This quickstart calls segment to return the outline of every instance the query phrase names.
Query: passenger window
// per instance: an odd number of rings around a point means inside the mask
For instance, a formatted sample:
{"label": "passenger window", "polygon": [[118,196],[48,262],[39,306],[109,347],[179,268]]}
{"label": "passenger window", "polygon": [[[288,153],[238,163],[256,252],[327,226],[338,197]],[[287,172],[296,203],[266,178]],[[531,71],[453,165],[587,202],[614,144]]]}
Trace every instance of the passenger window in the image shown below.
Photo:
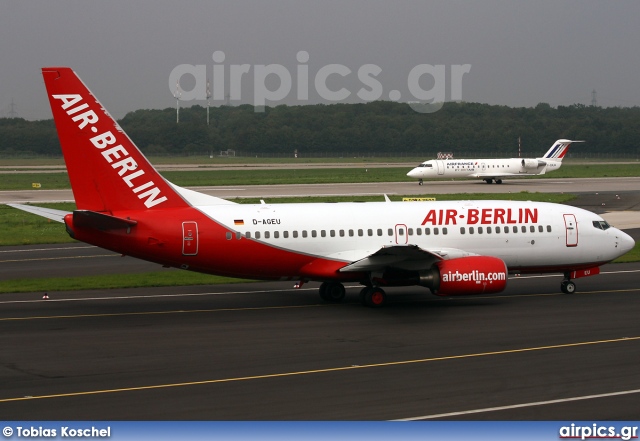
{"label": "passenger window", "polygon": [[552,230],[551,226],[549,224],[547,227],[547,232],[551,232]]}
{"label": "passenger window", "polygon": [[491,234],[492,232],[492,227],[488,226],[487,229],[487,234]]}
{"label": "passenger window", "polygon": [[506,226],[504,228],[504,233],[509,233],[509,228],[510,227]]}
{"label": "passenger window", "polygon": [[326,232],[325,230],[321,230],[321,237],[326,237]]}
{"label": "passenger window", "polygon": [[445,226],[443,229],[443,235],[447,235],[448,234],[448,230]]}
{"label": "passenger window", "polygon": [[483,227],[478,227],[478,234],[483,234]]}
{"label": "passenger window", "polygon": [[303,238],[307,238],[308,234],[307,236],[307,231],[305,230],[302,231],[302,236]]}
{"label": "passenger window", "polygon": [[335,237],[335,230],[330,230],[330,235],[331,237]]}
{"label": "passenger window", "polygon": [[251,239],[251,232],[248,232],[248,230],[245,234],[245,236],[247,239]]}
{"label": "passenger window", "polygon": [[526,226],[522,226],[521,229],[522,233],[526,233]]}
{"label": "passenger window", "polygon": [[350,229],[349,232],[349,236],[352,237],[354,236],[354,230]]}
{"label": "passenger window", "polygon": [[474,227],[469,227],[469,234],[474,234]]}
{"label": "passenger window", "polygon": [[342,230],[339,230],[339,235],[340,237],[344,237],[345,235],[345,234],[344,230],[340,229]]}
{"label": "passenger window", "polygon": [[538,226],[538,230],[540,233],[544,232],[544,229],[542,225],[540,225]]}
{"label": "passenger window", "polygon": [[260,239],[261,235],[262,234],[258,231],[256,232],[255,233],[255,237],[256,239]]}
{"label": "passenger window", "polygon": [[295,231],[292,232],[292,237],[294,238],[298,238],[298,231],[293,230]]}
{"label": "passenger window", "polygon": [[226,234],[226,238],[227,240],[231,240],[232,238],[232,234],[231,232],[227,232]]}
{"label": "passenger window", "polygon": [[279,238],[279,231],[274,231],[274,238],[277,239]]}
{"label": "passenger window", "polygon": [[425,235],[430,235],[430,228],[425,228],[424,231]]}
{"label": "passenger window", "polygon": [[362,229],[358,229],[358,236],[360,237],[364,236],[364,233]]}
{"label": "passenger window", "polygon": [[399,236],[404,236],[404,229],[402,228],[401,227],[398,231]]}
{"label": "passenger window", "polygon": [[413,229],[411,228],[408,229],[408,234],[409,236],[413,236]]}
{"label": "passenger window", "polygon": [[460,232],[461,234],[465,234],[465,227],[460,227]]}
{"label": "passenger window", "polygon": [[434,228],[434,235],[438,235],[439,233],[439,228]]}
{"label": "passenger window", "polygon": [[417,228],[416,231],[416,232],[418,236],[422,235],[422,230],[421,228]]}
{"label": "passenger window", "polygon": [[377,234],[378,236],[382,236],[383,234],[383,233],[382,229],[377,229]]}
{"label": "passenger window", "polygon": [[367,232],[369,237],[373,236],[373,231],[372,229],[368,229]]}
{"label": "passenger window", "polygon": [[311,232],[311,236],[314,238],[317,237],[317,232],[316,230],[312,230]]}
{"label": "passenger window", "polygon": [[535,233],[535,226],[531,225],[533,226],[530,226],[530,231],[531,233]]}
{"label": "passenger window", "polygon": [[288,231],[284,231],[283,233],[283,237],[286,238],[290,237],[289,236],[289,232]]}
{"label": "passenger window", "polygon": [[393,236],[393,229],[389,228],[388,231],[388,236]]}
{"label": "passenger window", "polygon": [[518,232],[518,230],[517,226],[513,226],[513,232],[516,233]]}
{"label": "passenger window", "polygon": [[500,233],[501,229],[500,226],[496,226],[495,228],[495,232],[498,233]]}
{"label": "passenger window", "polygon": [[265,239],[269,239],[270,237],[270,233],[269,231],[265,231],[264,235]]}
{"label": "passenger window", "polygon": [[236,239],[239,240],[242,238],[242,234],[240,232],[236,232]]}

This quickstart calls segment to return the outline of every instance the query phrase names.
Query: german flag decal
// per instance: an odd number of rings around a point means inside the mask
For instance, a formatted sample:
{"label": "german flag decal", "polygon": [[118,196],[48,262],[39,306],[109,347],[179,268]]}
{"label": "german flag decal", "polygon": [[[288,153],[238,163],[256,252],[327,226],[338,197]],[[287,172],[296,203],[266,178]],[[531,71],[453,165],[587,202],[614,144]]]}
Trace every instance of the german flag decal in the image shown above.
{"label": "german flag decal", "polygon": [[244,225],[244,220],[240,219],[236,219],[235,221],[234,219],[234,225]]}

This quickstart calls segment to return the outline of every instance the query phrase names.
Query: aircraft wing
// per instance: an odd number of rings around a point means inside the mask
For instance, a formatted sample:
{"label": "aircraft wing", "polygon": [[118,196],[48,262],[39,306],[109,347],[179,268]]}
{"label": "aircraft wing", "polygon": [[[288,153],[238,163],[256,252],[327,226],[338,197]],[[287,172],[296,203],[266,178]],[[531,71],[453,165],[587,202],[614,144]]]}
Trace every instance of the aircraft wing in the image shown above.
{"label": "aircraft wing", "polygon": [[451,248],[445,248],[430,250],[426,250],[416,245],[406,244],[408,245],[400,245],[384,246],[374,253],[366,257],[351,263],[340,269],[339,272],[374,272],[392,268],[406,270],[417,270],[430,268],[435,262],[452,258],[463,257],[469,256],[474,254],[462,250]]}
{"label": "aircraft wing", "polygon": [[17,209],[41,216],[55,221],[57,222],[64,223],[64,218],[67,214],[71,214],[71,212],[28,205],[18,204],[7,204],[7,205]]}

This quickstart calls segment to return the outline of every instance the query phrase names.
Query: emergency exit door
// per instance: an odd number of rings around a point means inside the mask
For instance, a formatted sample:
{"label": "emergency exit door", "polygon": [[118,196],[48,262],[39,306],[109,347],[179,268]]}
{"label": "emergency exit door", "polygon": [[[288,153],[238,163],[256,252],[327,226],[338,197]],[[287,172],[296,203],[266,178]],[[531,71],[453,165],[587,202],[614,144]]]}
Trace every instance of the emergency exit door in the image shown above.
{"label": "emergency exit door", "polygon": [[189,221],[189,222],[182,222],[183,238],[183,243],[182,254],[186,256],[193,256],[197,255],[198,251],[198,231],[196,222]]}

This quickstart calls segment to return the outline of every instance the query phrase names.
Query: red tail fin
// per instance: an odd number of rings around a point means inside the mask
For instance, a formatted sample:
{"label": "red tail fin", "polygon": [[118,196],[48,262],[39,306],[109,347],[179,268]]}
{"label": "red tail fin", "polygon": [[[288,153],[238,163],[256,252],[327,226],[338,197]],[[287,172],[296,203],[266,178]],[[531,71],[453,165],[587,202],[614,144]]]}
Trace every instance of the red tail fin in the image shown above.
{"label": "red tail fin", "polygon": [[184,207],[189,205],[154,168],[74,72],[69,67],[50,67],[42,69],[45,83],[75,199],[78,209],[102,212],[110,211]]}

